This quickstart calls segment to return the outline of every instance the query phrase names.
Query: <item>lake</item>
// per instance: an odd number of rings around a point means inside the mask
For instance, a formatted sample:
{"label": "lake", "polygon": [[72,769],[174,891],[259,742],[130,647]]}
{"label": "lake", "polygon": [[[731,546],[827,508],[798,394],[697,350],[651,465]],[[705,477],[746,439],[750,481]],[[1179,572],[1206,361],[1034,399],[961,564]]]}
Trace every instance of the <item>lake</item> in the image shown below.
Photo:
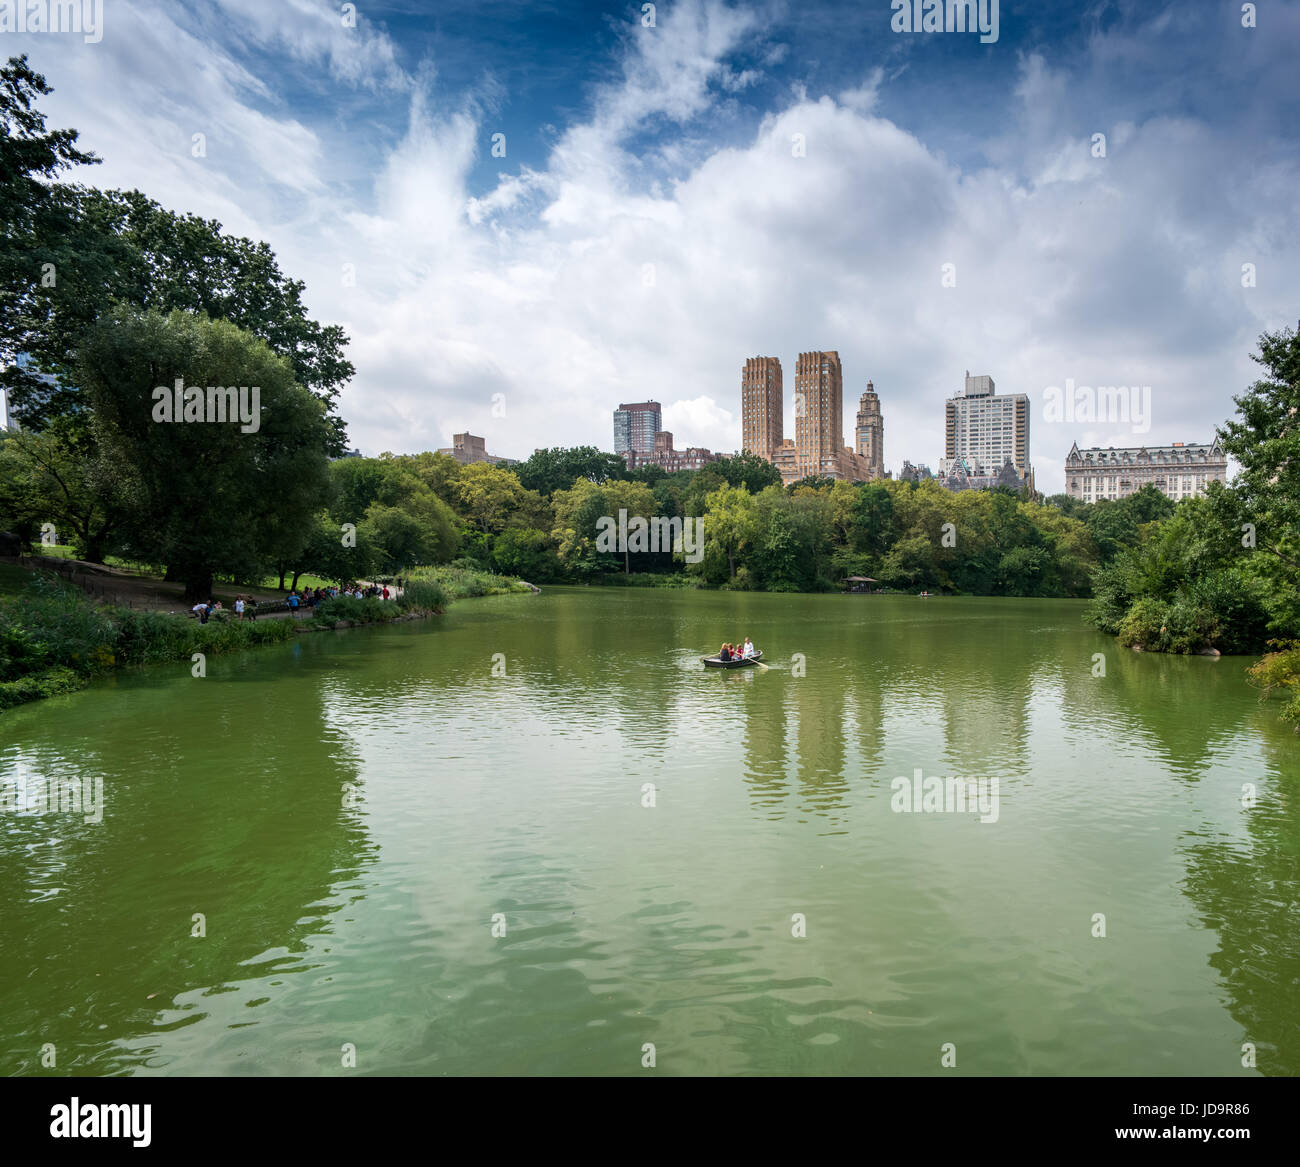
{"label": "lake", "polygon": [[[6,1074],[456,1074],[1275,1075],[1300,1073],[1300,752],[1296,737],[1244,681],[1245,660],[1136,655],[1086,627],[1079,601],[882,596],[802,596],[558,587],[537,596],[461,600],[436,620],[332,633],[209,662],[201,679],[187,663],[121,674],[81,693],[22,707],[0,717],[0,881],[0,1042]],[[704,671],[698,658],[750,634],[771,668]],[[52,811],[39,799],[52,781],[66,800]],[[951,798],[963,789],[986,800],[961,809]]]}

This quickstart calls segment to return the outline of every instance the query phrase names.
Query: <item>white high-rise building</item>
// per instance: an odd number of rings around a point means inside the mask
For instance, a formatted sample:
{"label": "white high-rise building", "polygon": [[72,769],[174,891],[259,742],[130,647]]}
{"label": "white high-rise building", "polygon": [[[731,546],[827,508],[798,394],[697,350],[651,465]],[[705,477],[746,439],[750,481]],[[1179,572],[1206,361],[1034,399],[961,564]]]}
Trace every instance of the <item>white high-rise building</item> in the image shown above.
{"label": "white high-rise building", "polygon": [[961,471],[970,476],[997,475],[1009,460],[1022,481],[1030,479],[1030,434],[1028,397],[1024,394],[997,394],[993,379],[988,375],[972,377],[967,370],[962,392],[946,401],[946,455],[941,464],[941,474],[948,475]]}

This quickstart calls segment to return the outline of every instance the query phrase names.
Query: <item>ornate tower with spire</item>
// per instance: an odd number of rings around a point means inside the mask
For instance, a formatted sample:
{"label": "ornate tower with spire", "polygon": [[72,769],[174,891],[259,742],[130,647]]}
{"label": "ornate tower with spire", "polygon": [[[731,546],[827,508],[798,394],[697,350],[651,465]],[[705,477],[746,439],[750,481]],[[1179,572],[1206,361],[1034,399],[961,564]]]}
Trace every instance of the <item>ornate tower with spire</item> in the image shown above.
{"label": "ornate tower with spire", "polygon": [[856,452],[870,466],[871,478],[884,478],[883,443],[883,419],[879,399],[872,382],[868,381],[865,392],[861,396],[859,409],[856,416]]}

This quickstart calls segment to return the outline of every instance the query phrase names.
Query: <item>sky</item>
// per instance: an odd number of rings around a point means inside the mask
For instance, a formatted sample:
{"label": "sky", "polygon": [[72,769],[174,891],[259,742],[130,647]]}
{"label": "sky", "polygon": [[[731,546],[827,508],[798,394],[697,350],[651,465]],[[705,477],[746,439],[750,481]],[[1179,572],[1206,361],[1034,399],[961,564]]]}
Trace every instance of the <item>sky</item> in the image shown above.
{"label": "sky", "polygon": [[[447,447],[456,431],[484,435],[490,453],[524,459],[538,446],[613,445],[612,412],[622,401],[658,400],[675,443],[731,452],[740,446],[740,374],[748,356],[778,356],[784,365],[787,436],[793,436],[793,370],[799,351],[837,349],[843,363],[846,437],[868,379],[881,397],[886,467],[942,458],[945,399],[960,390],[966,370],[1030,397],[1031,456],[1040,490],[1061,491],[1069,447],[1208,441],[1260,370],[1251,360],[1259,334],[1300,320],[1300,83],[1300,1],[1000,0],[996,41],[974,32],[899,31],[891,0],[562,4],[556,0],[363,0],[355,6],[312,0],[102,0],[97,39],[72,33],[0,32],[0,52],[25,53],[56,91],[41,103],[52,127],[73,127],[104,163],[71,176],[104,188],[137,188],[167,207],[219,220],[227,231],[269,242],[318,319],[346,325],[356,374],[339,399],[353,445],[369,455]],[[1143,418],[1091,419],[1084,388],[1127,386]],[[1072,417],[1054,406],[1069,381],[1079,399]]]}

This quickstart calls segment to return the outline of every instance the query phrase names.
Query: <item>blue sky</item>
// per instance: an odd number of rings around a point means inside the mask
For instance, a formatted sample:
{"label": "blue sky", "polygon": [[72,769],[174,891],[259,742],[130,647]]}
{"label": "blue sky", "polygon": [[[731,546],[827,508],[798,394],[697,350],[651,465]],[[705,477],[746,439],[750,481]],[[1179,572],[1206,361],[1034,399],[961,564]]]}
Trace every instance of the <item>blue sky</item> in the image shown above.
{"label": "blue sky", "polygon": [[[1297,230],[1300,3],[1265,0],[1246,29],[1240,3],[1000,3],[997,42],[968,33],[894,33],[889,0],[736,4],[699,0],[659,3],[647,28],[639,4],[499,2],[360,3],[356,28],[344,28],[339,5],[309,0],[113,0],[98,44],[67,35],[3,34],[6,52],[27,52],[57,91],[45,104],[54,124],[74,126],[106,162],[83,176],[99,185],[137,187],[166,205],[220,219],[231,230],[269,241],[320,317],[348,324],[358,372],[341,405],[362,451],[433,449],[464,428],[486,436],[491,451],[522,458],[538,445],[612,442],[610,412],[621,400],[659,399],[678,445],[739,446],[739,370],[748,355],[779,355],[790,395],[798,351],[834,347],[844,360],[846,420],[869,377],[882,398],[887,466],[941,457],[943,404],[968,368],[1032,399],[1032,452],[1040,487],[1058,490],[1069,445],[1206,440],[1256,371],[1248,356],[1261,329],[1295,325],[1300,312]],[[1081,385],[1151,385],[1151,427],[1056,422],[1043,411],[1045,391],[1070,379]]]}

